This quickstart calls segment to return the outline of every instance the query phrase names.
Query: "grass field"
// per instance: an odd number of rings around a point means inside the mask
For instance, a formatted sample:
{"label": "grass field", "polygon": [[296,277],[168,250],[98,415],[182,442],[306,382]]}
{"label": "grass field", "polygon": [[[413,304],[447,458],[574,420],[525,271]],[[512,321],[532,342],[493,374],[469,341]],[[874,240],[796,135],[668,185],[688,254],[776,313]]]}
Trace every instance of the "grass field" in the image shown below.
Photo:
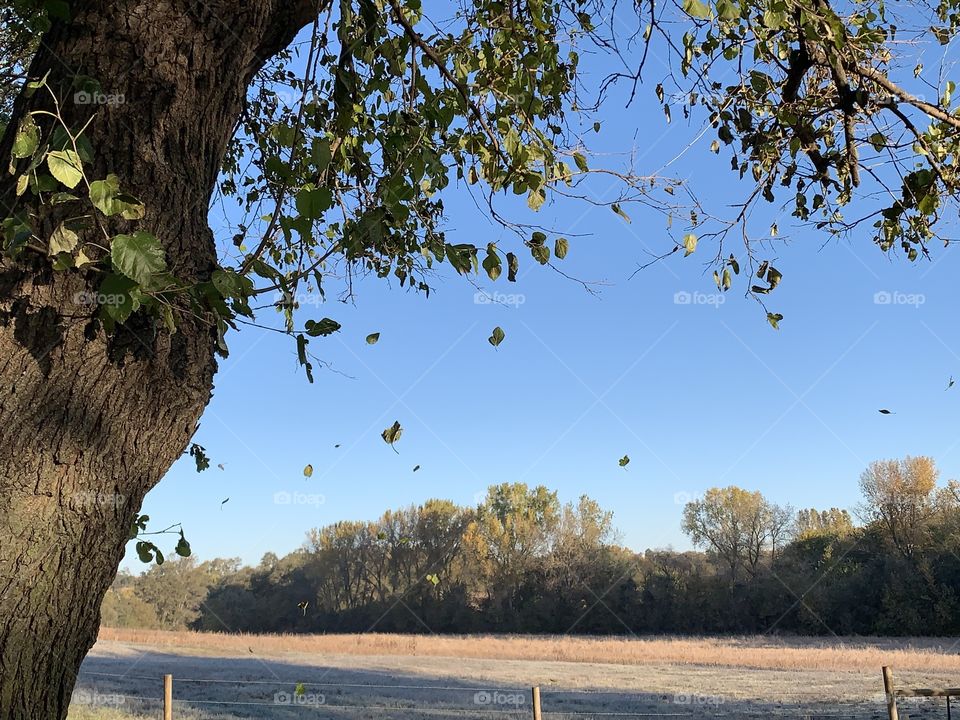
{"label": "grass field", "polygon": [[[566,720],[615,717],[817,717],[884,718],[880,666],[893,665],[901,687],[960,686],[960,657],[953,639],[776,638],[764,637],[712,638],[655,637],[638,639],[573,637],[344,635],[301,636],[233,635],[103,629],[81,672],[69,720],[126,720],[158,716],[162,674],[173,673],[177,718],[188,720],[328,718],[393,718],[397,719],[531,717],[529,687],[542,687],[545,717]],[[942,700],[902,701],[901,717],[945,717]]]}

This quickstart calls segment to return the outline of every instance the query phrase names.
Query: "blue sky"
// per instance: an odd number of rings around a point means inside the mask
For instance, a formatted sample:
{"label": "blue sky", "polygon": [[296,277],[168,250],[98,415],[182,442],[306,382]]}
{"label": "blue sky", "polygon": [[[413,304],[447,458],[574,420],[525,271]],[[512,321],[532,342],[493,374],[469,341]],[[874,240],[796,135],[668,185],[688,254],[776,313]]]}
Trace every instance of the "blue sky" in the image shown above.
{"label": "blue sky", "polygon": [[[342,332],[310,344],[332,369],[316,368],[313,386],[299,372],[292,340],[251,327],[229,338],[232,351],[216,378],[214,396],[195,439],[210,453],[213,468],[199,475],[189,457],[178,462],[144,502],[154,529],[181,521],[199,559],[236,556],[253,564],[267,551],[286,553],[301,545],[308,529],[343,519],[375,519],[383,510],[439,497],[473,505],[489,484],[518,481],[549,486],[569,501],[586,492],[614,513],[624,544],[637,551],[655,547],[690,547],[680,530],[681,503],[710,487],[737,484],[798,507],[854,507],[859,474],[871,460],[914,454],[933,455],[946,479],[960,476],[960,385],[945,391],[950,375],[960,378],[960,328],[955,320],[957,253],[935,247],[933,262],[909,263],[897,255],[885,255],[871,242],[868,227],[842,242],[793,226],[771,206],[752,225],[759,234],[776,218],[783,236],[764,251],[785,274],[769,306],[786,317],[775,332],[740,282],[719,301],[706,262],[715,248],[705,243],[688,259],[679,253],[630,277],[649,254],[669,247],[664,217],[633,206],[629,225],[609,210],[561,200],[544,205],[537,220],[570,234],[570,253],[559,267],[579,279],[604,282],[598,297],[524,255],[518,284],[477,279],[480,289],[522,297],[515,306],[476,302],[477,287],[444,271],[428,299],[375,280],[359,282],[354,304],[306,305],[303,318],[329,316],[343,324]],[[601,133],[585,133],[598,153],[593,165],[618,164],[632,150],[638,171],[655,172],[699,135],[701,117],[686,123],[677,111],[670,126],[652,99],[652,82],[630,109],[615,94],[600,114]],[[707,205],[719,212],[752,188],[729,172],[729,156],[709,153],[709,132],[663,173],[688,180]],[[446,196],[450,242],[509,242],[506,232],[481,214],[463,190],[452,187]],[[405,430],[394,452],[379,436],[396,419]],[[497,350],[486,339],[497,324],[507,335]],[[382,335],[374,347],[363,340],[372,331]],[[617,465],[624,453],[632,458],[627,470]],[[123,566],[140,569],[134,552]],[[291,493],[289,503],[276,502],[276,493]],[[306,480],[302,469],[310,462],[315,472]],[[603,198],[607,182],[591,186]]]}

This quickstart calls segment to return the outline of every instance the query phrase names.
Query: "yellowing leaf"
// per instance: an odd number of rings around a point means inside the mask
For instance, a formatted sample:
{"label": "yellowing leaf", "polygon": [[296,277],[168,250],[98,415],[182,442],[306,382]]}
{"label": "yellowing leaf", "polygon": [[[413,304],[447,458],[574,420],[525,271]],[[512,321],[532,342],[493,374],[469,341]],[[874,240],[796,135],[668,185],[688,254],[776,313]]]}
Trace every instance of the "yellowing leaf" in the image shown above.
{"label": "yellowing leaf", "polygon": [[72,150],[51,151],[47,156],[47,165],[54,178],[69,188],[75,188],[83,178],[82,169],[82,163],[77,153]]}
{"label": "yellowing leaf", "polygon": [[72,252],[76,247],[79,241],[78,235],[61,223],[54,231],[51,235],[49,242],[49,255],[55,255],[61,252]]}

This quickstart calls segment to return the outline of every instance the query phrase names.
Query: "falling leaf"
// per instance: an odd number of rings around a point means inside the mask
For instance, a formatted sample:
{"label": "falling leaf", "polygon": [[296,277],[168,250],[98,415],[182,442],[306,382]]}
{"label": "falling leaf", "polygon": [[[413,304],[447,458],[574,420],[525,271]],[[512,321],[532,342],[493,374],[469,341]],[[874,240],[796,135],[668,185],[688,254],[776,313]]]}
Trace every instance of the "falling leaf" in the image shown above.
{"label": "falling leaf", "polygon": [[303,470],[303,474],[305,478],[310,478],[313,473],[313,468],[312,464],[307,464]]}
{"label": "falling leaf", "polygon": [[881,409],[880,408],[879,413],[885,415],[894,414],[893,412],[887,409]]}
{"label": "falling leaf", "polygon": [[248,651],[252,654],[254,653],[254,649],[253,651],[252,647],[248,646]]}
{"label": "falling leaf", "polygon": [[946,390],[949,390],[956,383],[951,375]]}
{"label": "falling leaf", "polygon": [[223,505],[227,503],[230,499],[229,497],[221,501],[221,507],[220,509],[222,510]]}
{"label": "falling leaf", "polygon": [[392,425],[384,430],[381,434],[384,441],[393,447],[396,442],[400,439],[403,431],[399,421],[395,421]]}
{"label": "falling leaf", "polygon": [[341,443],[340,445],[339,443],[334,445],[335,448],[339,448],[341,447]]}
{"label": "falling leaf", "polygon": [[369,334],[366,338],[366,344],[373,345],[377,343],[380,337],[380,332]]}
{"label": "falling leaf", "polygon": [[299,603],[298,602],[297,607],[302,610],[303,615],[305,616],[306,610],[309,604],[309,602],[307,601],[303,601]]}
{"label": "falling leaf", "polygon": [[420,465],[416,465],[413,469],[413,472],[415,472],[419,471],[421,467]]}
{"label": "falling leaf", "polygon": [[628,455],[624,455],[619,461],[619,466],[623,468],[627,468],[625,467],[630,463],[630,459]]}
{"label": "falling leaf", "polygon": [[493,347],[498,347],[505,338],[505,334],[503,330],[498,326],[493,329],[492,334],[488,339],[488,341]]}
{"label": "falling leaf", "polygon": [[216,466],[222,471],[226,470],[225,469],[224,463],[220,463]]}
{"label": "falling leaf", "polygon": [[430,582],[435,586],[439,584],[440,580],[437,574],[428,574],[425,579]]}

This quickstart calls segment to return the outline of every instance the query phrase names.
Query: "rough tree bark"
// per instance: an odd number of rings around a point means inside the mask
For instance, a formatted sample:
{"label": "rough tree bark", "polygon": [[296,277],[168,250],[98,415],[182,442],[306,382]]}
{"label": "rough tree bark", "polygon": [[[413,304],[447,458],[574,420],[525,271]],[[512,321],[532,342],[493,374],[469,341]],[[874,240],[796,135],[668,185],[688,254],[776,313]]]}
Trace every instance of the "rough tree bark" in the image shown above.
{"label": "rough tree bark", "polygon": [[[110,339],[92,319],[97,312],[92,297],[98,278],[90,271],[52,272],[47,259],[26,251],[19,260],[0,259],[0,718],[11,720],[64,719],[80,663],[97,636],[100,604],[122,557],[129,527],[146,493],[185,450],[209,397],[216,368],[213,336],[204,324],[185,321],[174,335],[137,315]],[[87,132],[96,153],[91,179],[117,173],[123,188],[145,203],[148,214],[137,226],[154,233],[163,243],[171,270],[185,280],[206,280],[216,265],[214,239],[207,223],[207,208],[228,139],[239,116],[247,86],[266,59],[286,46],[318,9],[317,1],[249,0],[245,2],[128,0],[120,2],[72,2],[72,21],[53,25],[31,67],[33,78],[49,74],[48,84],[61,96],[66,122],[77,128],[97,112]],[[12,176],[6,173],[13,133],[26,111],[51,104],[46,92],[18,98],[15,117],[0,144],[0,217],[5,217],[16,202]],[[122,95],[125,102],[94,107],[74,103],[71,82],[77,74],[98,79],[105,93]],[[54,221],[47,207],[35,206],[41,230],[49,234]]]}

